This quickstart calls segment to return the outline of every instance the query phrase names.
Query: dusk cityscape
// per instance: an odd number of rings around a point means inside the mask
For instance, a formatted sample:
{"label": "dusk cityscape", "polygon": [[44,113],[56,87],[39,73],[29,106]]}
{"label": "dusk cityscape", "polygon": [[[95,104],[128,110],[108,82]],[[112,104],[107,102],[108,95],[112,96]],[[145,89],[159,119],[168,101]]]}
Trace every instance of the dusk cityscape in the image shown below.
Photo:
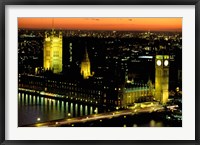
{"label": "dusk cityscape", "polygon": [[21,127],[182,127],[182,18],[18,18],[18,126]]}

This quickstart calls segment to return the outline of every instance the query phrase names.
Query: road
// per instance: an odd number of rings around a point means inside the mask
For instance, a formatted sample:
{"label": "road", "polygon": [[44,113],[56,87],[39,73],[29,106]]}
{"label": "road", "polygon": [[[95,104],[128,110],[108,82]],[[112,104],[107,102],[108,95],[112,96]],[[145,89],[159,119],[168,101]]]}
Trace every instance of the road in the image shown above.
{"label": "road", "polygon": [[150,106],[145,107],[141,107],[141,105],[137,105],[133,107],[129,107],[129,109],[116,111],[103,113],[99,114],[96,114],[85,116],[73,118],[62,119],[58,120],[41,123],[38,122],[38,123],[31,125],[25,126],[28,127],[57,127],[67,125],[72,125],[72,127],[74,123],[82,123],[90,121],[105,119],[110,119],[114,117],[116,117],[128,115],[132,115],[142,113],[150,113],[156,111],[160,111],[158,112],[164,111],[164,107],[162,105],[158,104],[155,104]]}

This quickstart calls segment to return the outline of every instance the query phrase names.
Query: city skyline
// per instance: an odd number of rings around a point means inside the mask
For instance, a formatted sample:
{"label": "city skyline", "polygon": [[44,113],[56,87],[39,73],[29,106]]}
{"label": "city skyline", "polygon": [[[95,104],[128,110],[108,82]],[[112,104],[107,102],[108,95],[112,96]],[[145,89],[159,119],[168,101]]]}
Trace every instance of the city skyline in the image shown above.
{"label": "city skyline", "polygon": [[18,28],[29,29],[57,29],[78,30],[101,30],[132,31],[176,31],[181,32],[182,30],[182,18],[103,18],[95,17],[93,18],[18,18]]}
{"label": "city skyline", "polygon": [[[35,18],[19,18],[18,29],[18,127],[25,127],[94,127],[182,127],[182,32],[174,31],[182,28],[181,18],[94,18]],[[30,28],[21,28],[26,26]],[[77,30],[71,30],[72,28]]]}

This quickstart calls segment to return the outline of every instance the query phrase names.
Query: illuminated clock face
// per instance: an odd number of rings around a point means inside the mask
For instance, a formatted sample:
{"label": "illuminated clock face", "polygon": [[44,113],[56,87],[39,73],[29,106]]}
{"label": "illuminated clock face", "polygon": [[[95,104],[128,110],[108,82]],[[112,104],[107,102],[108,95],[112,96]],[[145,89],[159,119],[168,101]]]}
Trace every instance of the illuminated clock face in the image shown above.
{"label": "illuminated clock face", "polygon": [[161,60],[157,60],[157,62],[156,62],[158,66],[161,66]]}
{"label": "illuminated clock face", "polygon": [[165,66],[168,66],[169,62],[168,60],[165,60],[164,63]]}

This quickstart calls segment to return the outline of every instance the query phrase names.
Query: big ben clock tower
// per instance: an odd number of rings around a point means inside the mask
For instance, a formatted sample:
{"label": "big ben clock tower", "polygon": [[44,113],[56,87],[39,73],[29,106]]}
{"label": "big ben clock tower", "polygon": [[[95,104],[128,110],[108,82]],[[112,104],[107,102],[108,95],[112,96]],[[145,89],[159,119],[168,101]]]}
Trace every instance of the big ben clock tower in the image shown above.
{"label": "big ben clock tower", "polygon": [[169,55],[156,55],[155,64],[155,99],[161,103],[164,104],[166,104],[168,100],[169,95],[168,91],[169,85]]}

